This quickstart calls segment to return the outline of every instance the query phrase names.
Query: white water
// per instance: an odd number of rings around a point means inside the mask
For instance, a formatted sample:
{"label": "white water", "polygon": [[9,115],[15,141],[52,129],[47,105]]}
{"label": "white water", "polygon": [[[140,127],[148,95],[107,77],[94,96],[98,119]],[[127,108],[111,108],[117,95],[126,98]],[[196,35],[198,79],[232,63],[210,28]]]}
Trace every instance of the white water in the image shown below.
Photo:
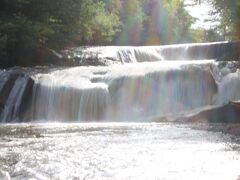
{"label": "white water", "polygon": [[240,99],[240,76],[238,71],[232,73],[230,69],[220,69],[214,61],[162,61],[160,62],[130,64],[122,66],[98,67],[79,67],[62,70],[58,70],[48,74],[39,74],[34,77],[36,82],[31,112],[33,119],[37,120],[72,121],[96,121],[100,120],[113,121],[144,121],[146,118],[170,115],[176,115],[185,111],[192,110],[210,105],[219,105]]}
{"label": "white water", "polygon": [[16,180],[33,179],[57,179],[61,180],[70,179],[134,179],[138,180],[143,179],[182,179],[186,180],[199,179],[210,180],[214,179],[221,180],[236,180],[240,177],[239,164],[240,164],[239,143],[227,135],[215,132],[211,132],[203,130],[193,130],[187,125],[165,124],[153,124],[149,123],[143,124],[136,124],[128,123],[124,124],[108,123],[103,123],[99,124],[40,124],[4,125],[0,126],[0,178]]}
{"label": "white water", "polygon": [[[21,105],[25,104],[26,99],[31,98],[31,108],[27,109],[27,114],[32,122],[28,124],[0,124],[0,179],[107,179],[202,179],[235,180],[240,178],[239,163],[240,165],[239,141],[237,137],[209,131],[211,124],[194,124],[198,129],[193,129],[191,124],[143,123],[137,124],[128,122],[145,121],[154,117],[173,115],[206,106],[226,103],[231,100],[240,100],[240,75],[233,61],[222,67],[214,61],[166,61],[166,57],[175,57],[179,55],[179,59],[188,57],[188,46],[180,46],[168,47],[172,50],[164,53],[160,47],[144,48],[124,48],[114,47],[102,48],[100,53],[96,53],[98,57],[118,61],[124,64],[105,67],[79,67],[54,70],[49,73],[38,73],[33,76],[35,82],[32,95],[28,94],[26,90],[29,82],[25,77],[17,76],[7,98],[0,97],[1,118],[2,122],[11,122],[18,119]],[[5,85],[10,76],[8,72],[3,72],[0,76],[4,80],[0,81],[0,91],[6,93]],[[129,123],[92,123],[69,124],[72,121],[77,122],[90,121],[125,121]],[[237,124],[232,128],[224,127],[233,134],[237,134]],[[68,122],[68,124],[51,124],[46,122],[61,121]],[[44,124],[34,124],[33,121],[44,121]],[[217,124],[213,124],[213,130],[217,130]],[[76,51],[74,56],[82,56]],[[82,58],[87,58],[86,52]],[[92,48],[95,54],[96,49]]]}
{"label": "white water", "polygon": [[234,52],[233,50],[239,47],[235,45],[228,44],[228,42],[213,42],[211,43],[202,43],[182,44],[159,46],[111,46],[89,47],[81,47],[66,51],[66,56],[69,58],[74,58],[80,61],[84,61],[89,58],[92,59],[97,59],[100,61],[104,60],[108,61],[107,65],[116,64],[124,64],[142,62],[152,62],[168,60],[194,60],[213,59],[217,59],[228,54],[230,50]]}
{"label": "white water", "polygon": [[[1,95],[0,102],[1,122],[25,121],[26,119],[30,121],[40,120],[49,121],[112,121],[142,121],[160,116],[177,115],[181,113],[211,105],[222,105],[231,101],[237,101],[240,97],[240,76],[238,68],[240,66],[234,62],[229,62],[224,64],[218,63],[213,60],[193,60],[192,58],[200,59],[204,57],[208,58],[213,57],[218,59],[225,56],[236,57],[238,54],[232,50],[238,47],[238,43],[216,42],[218,43],[192,44],[185,44],[165,46],[137,47],[98,47],[76,48],[67,53],[74,58],[78,56],[78,60],[89,61],[94,64],[99,65],[104,61],[110,61],[115,62],[110,66],[84,66],[72,68],[63,68],[52,70],[48,73],[38,73],[33,76],[34,82],[29,80],[26,75],[16,76],[11,89],[11,73],[17,72],[13,69],[2,73],[0,78],[8,80],[2,80],[0,88]],[[30,107],[25,101],[31,100]],[[185,59],[189,61],[180,60]]]}
{"label": "white water", "polygon": [[230,101],[233,101],[240,100],[240,92],[239,94],[240,86],[240,75],[239,71],[238,71],[234,73],[230,73],[223,77],[223,78],[220,84],[219,85],[219,100],[218,98],[219,103],[226,103]]}
{"label": "white water", "polygon": [[[233,48],[237,45],[229,44],[226,42],[216,43],[193,44],[162,46],[140,47],[119,47],[115,46],[101,47],[75,48],[69,54],[73,57],[77,57],[79,60],[96,59],[100,61],[103,59],[122,65],[114,65],[106,67],[97,66],[93,67],[78,67],[55,71],[48,74],[39,74],[34,77],[36,84],[34,88],[34,94],[30,113],[33,120],[78,121],[96,121],[100,120],[121,121],[140,121],[147,118],[170,115],[175,115],[182,112],[210,105],[221,105],[240,98],[240,92],[239,73],[235,71],[230,67],[219,68],[217,63],[212,60],[193,61],[192,58],[200,59],[204,57],[221,58],[227,48]],[[192,61],[182,61],[182,59],[188,60]],[[173,60],[179,61],[168,61]]]}
{"label": "white water", "polygon": [[170,114],[176,114],[180,112],[190,110],[204,106],[214,104],[216,100],[217,86],[210,70],[214,63],[213,61],[167,61],[163,62],[132,64],[122,66],[100,67],[79,67],[55,71],[49,74],[38,74],[35,78],[36,84],[34,92],[34,98],[32,104],[32,111],[33,117],[37,120],[74,120],[84,121],[89,120],[94,121],[98,120],[123,121],[133,120],[140,121],[145,118],[157,116],[162,116]]}

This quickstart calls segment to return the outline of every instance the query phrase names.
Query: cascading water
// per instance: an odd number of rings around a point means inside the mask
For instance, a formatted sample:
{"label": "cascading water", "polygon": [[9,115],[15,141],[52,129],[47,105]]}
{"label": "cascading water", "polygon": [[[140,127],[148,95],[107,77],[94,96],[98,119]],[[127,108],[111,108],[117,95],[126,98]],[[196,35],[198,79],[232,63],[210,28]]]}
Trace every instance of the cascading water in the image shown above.
{"label": "cascading water", "polygon": [[239,94],[240,86],[240,73],[238,70],[237,72],[226,74],[228,75],[224,76],[221,82],[220,84],[219,82],[219,90],[218,103],[222,104],[224,103],[228,103],[229,101],[233,101],[240,100],[240,92]]}
{"label": "cascading water", "polygon": [[[220,105],[232,100],[239,100],[240,96],[240,91],[239,74],[237,66],[232,63],[223,67],[213,60],[192,61],[182,61],[182,56],[187,59],[195,57],[200,58],[199,52],[204,51],[209,48],[207,52],[210,57],[219,57],[219,51],[229,44],[223,43],[213,43],[200,45],[196,44],[190,45],[139,47],[93,47],[76,49],[71,52],[72,55],[81,59],[107,59],[113,61],[115,65],[107,66],[84,66],[72,68],[58,69],[57,68],[48,73],[30,73],[31,79],[31,85],[29,85],[29,78],[24,77],[16,77],[12,83],[11,87],[6,84],[12,81],[7,80],[2,83],[1,91],[4,92],[4,87],[10,88],[9,94],[1,100],[1,112],[2,122],[33,120],[62,121],[143,121],[148,118],[163,116],[174,115],[206,106],[213,105]],[[27,86],[31,89],[27,99],[30,103],[29,107],[23,111],[21,106],[26,99],[26,90]],[[1,74],[7,78],[9,74],[7,70]],[[180,50],[184,51],[178,57],[176,52],[180,52]],[[175,58],[175,61],[167,61],[167,57],[171,59]],[[116,62],[124,63],[124,65],[116,65]]]}
{"label": "cascading water", "polygon": [[175,114],[180,111],[184,111],[215,103],[213,98],[217,91],[217,87],[209,69],[212,62],[207,61],[202,63],[192,62],[177,62],[147,63],[121,66],[107,67],[79,67],[56,71],[46,75],[37,75],[36,80],[36,85],[34,91],[33,111],[34,119],[63,120],[97,120],[101,119],[110,120],[119,120],[126,121],[137,120],[148,117],[155,116],[161,116],[169,114]]}
{"label": "cascading water", "polygon": [[103,83],[96,83],[94,84],[84,77],[78,76],[78,74],[61,73],[61,71],[56,74],[46,75],[37,78],[37,82],[34,88],[34,96],[32,104],[32,115],[33,119],[37,119],[58,120],[73,120],[84,119],[86,120],[103,118],[105,109],[109,105],[108,101],[109,97],[107,86]]}
{"label": "cascading water", "polygon": [[[0,127],[0,179],[128,179],[197,179],[229,179],[234,180],[239,179],[240,147],[239,138],[232,135],[239,133],[240,125],[223,124],[216,123],[212,125],[210,120],[203,123],[202,118],[192,123],[183,119],[193,112],[209,108],[210,104],[224,112],[215,117],[217,123],[220,118],[226,123],[225,116],[219,117],[227,111],[222,105],[231,101],[237,101],[240,97],[240,75],[238,62],[219,62],[229,49],[223,47],[231,45],[225,43],[182,45],[159,47],[93,47],[74,49],[66,55],[85,66],[67,68],[60,67],[50,68],[43,67],[29,68],[14,68],[0,71],[0,120],[4,123]],[[78,122],[101,121],[106,123],[55,123],[60,122]],[[173,122],[160,121],[171,116],[176,116]],[[215,131],[223,131],[232,134],[231,136]],[[240,115],[238,107],[238,113],[235,112],[237,119]],[[180,118],[182,123],[175,123]],[[31,123],[15,123],[15,122],[29,122]],[[12,121],[16,124],[6,124]],[[204,110],[199,114],[204,114]],[[234,115],[231,110],[230,115]]]}
{"label": "cascading water", "polygon": [[[211,59],[229,61],[233,60],[237,60],[240,56],[240,42],[216,42],[214,43],[185,44],[174,45],[156,46],[145,46],[135,47],[131,46],[127,47],[121,46],[114,46],[92,47],[83,47],[75,48],[65,51],[64,54],[67,58],[71,58],[78,62],[82,65],[106,65],[121,64],[141,62],[146,62],[166,60],[198,60]],[[93,59],[94,63],[91,62]]]}

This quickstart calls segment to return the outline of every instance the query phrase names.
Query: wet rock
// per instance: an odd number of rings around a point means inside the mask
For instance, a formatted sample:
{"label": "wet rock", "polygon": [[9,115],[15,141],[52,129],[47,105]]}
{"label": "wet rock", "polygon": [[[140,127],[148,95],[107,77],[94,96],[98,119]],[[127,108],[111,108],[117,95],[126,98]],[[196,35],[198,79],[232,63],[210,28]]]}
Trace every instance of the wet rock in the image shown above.
{"label": "wet rock", "polygon": [[34,82],[32,78],[25,73],[20,71],[13,71],[9,70],[11,71],[6,71],[1,74],[0,77],[0,112],[1,122],[8,122],[21,121],[22,118],[24,118],[26,112],[30,104],[32,95],[32,91]]}
{"label": "wet rock", "polygon": [[177,118],[177,120],[195,122],[201,122],[220,123],[228,123],[226,124],[240,123],[240,102],[229,102],[229,103],[222,106],[214,107],[210,107],[195,114],[187,117],[181,117]]}
{"label": "wet rock", "polygon": [[20,74],[15,73],[11,74],[12,73],[2,73],[0,76],[0,110],[2,110],[7,100],[16,80],[19,75]]}
{"label": "wet rock", "polygon": [[95,50],[87,47],[81,47],[77,48],[74,48],[62,51],[61,53],[65,64],[72,66],[107,66],[117,64],[122,64],[122,62],[113,57],[107,57],[109,56],[103,57],[100,56],[104,54],[105,53],[100,52],[96,48]]}

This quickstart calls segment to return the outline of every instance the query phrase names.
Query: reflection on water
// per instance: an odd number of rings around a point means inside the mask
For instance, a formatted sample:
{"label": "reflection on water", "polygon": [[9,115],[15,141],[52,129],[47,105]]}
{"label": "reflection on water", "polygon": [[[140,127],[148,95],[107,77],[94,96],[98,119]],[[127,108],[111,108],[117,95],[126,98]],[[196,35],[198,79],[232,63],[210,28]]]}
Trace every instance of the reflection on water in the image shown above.
{"label": "reflection on water", "polygon": [[1,179],[5,178],[18,179],[120,179],[200,179],[237,180],[240,174],[240,156],[239,149],[240,145],[229,136],[221,133],[193,129],[188,125],[181,125],[165,123],[147,123],[143,124],[119,123],[104,123],[100,124],[38,124],[0,125],[0,175]]}

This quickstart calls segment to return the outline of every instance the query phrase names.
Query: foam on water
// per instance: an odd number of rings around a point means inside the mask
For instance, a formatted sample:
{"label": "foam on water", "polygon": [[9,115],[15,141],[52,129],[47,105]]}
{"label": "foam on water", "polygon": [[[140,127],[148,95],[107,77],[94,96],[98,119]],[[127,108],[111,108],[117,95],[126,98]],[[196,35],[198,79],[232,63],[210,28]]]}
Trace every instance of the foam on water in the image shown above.
{"label": "foam on water", "polygon": [[129,119],[136,120],[152,116],[160,116],[168,114],[175,114],[179,112],[213,104],[213,98],[217,91],[217,86],[213,77],[210,71],[210,67],[214,61],[181,61],[171,62],[167,61],[165,62],[146,63],[136,64],[131,64],[122,66],[100,67],[79,67],[56,71],[49,74],[38,74],[35,78],[36,83],[34,91],[34,96],[32,104],[33,109],[32,114],[35,119],[60,120],[68,119],[69,120],[78,120],[82,121],[89,120],[121,120],[128,121]]}
{"label": "foam on water", "polygon": [[34,125],[30,124],[0,126],[0,178],[23,179],[117,179],[200,179],[236,180],[240,174],[239,169],[240,157],[239,150],[239,143],[235,142],[230,136],[202,130],[193,130],[187,125],[144,123],[145,124],[121,123],[107,123],[96,124],[92,123],[90,124],[38,124]]}

